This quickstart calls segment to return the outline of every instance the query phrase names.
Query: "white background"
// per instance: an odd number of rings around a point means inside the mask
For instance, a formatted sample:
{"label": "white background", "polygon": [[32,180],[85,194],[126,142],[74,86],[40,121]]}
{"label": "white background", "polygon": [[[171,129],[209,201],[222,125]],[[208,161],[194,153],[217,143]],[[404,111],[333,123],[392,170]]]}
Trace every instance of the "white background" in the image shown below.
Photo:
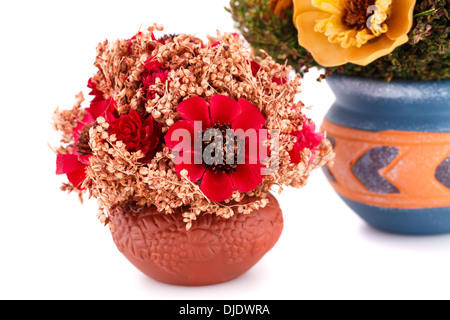
{"label": "white background", "polygon": [[[1,147],[0,156],[1,207],[0,212],[0,299],[405,299],[450,298],[450,235],[427,237],[412,237],[387,234],[370,228],[343,204],[318,169],[310,178],[308,186],[300,190],[288,189],[278,198],[284,213],[285,227],[279,242],[256,266],[242,277],[224,284],[195,288],[165,285],[147,278],[131,265],[116,248],[107,229],[96,220],[96,200],[80,204],[75,195],[68,196],[58,190],[63,178],[55,176],[55,156],[47,145],[57,143],[57,137],[51,128],[51,114],[56,107],[71,108],[76,93],[82,90],[87,94],[86,81],[95,71],[93,65],[97,43],[106,39],[127,38],[154,22],[165,24],[167,33],[198,33],[200,37],[220,31],[234,31],[232,18],[223,8],[228,5],[228,0],[108,1],[41,1],[3,1],[0,7],[0,61],[1,65],[0,90],[1,115],[0,130]],[[335,99],[326,84],[317,84],[314,73],[304,81],[302,98],[306,104],[315,106],[308,114],[319,123]]]}

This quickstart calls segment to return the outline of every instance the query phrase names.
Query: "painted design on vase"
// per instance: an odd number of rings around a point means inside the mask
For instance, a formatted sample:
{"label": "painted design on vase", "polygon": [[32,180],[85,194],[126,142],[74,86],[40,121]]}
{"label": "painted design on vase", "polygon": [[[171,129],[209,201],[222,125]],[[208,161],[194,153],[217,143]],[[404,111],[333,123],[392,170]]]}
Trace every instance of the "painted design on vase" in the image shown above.
{"label": "painted design on vase", "polygon": [[351,168],[351,170],[361,183],[370,191],[375,193],[384,194],[400,193],[398,189],[382,176],[379,171],[389,165],[397,157],[399,150],[394,147],[386,147],[382,146],[371,149],[361,156]]}
{"label": "painted design on vase", "polygon": [[438,181],[448,188],[450,189],[450,156],[440,164],[436,170],[435,177]]}
{"label": "painted design on vase", "polygon": [[325,120],[324,127],[335,142],[335,151],[338,155],[335,160],[333,166],[327,166],[327,177],[334,177],[329,181],[340,195],[354,201],[374,206],[404,209],[437,208],[450,206],[450,133],[411,132],[390,130],[377,132],[373,132],[353,129],[337,125]]}
{"label": "painted design on vase", "polygon": [[346,204],[368,224],[380,230],[403,234],[424,235],[450,233],[450,124],[450,81],[410,81],[394,80],[390,82],[335,74],[326,80],[336,97],[336,101],[327,113],[322,127],[334,143],[335,157],[334,164],[325,169],[329,182]]}

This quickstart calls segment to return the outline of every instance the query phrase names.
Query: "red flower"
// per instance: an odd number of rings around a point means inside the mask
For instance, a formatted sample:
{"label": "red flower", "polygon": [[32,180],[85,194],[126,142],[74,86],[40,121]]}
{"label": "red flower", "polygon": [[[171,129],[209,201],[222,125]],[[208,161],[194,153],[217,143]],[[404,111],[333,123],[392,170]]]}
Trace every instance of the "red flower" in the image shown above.
{"label": "red flower", "polygon": [[91,77],[88,81],[88,85],[87,85],[91,90],[92,91],[88,94],[94,96],[94,99],[91,101],[94,102],[104,100],[103,93],[103,92],[97,89],[97,86],[95,82],[94,83]]}
{"label": "red flower", "polygon": [[[293,149],[289,151],[290,159],[291,157],[291,162],[297,164],[301,162],[300,154],[306,147],[312,151],[321,151],[318,147],[321,143],[324,138],[323,132],[315,132],[316,128],[314,123],[310,122],[305,122],[301,131],[295,131],[290,134],[294,135],[297,139],[297,141],[294,145]],[[313,155],[310,161],[312,161],[315,155]]]}
{"label": "red flower", "polygon": [[85,109],[86,113],[82,121],[79,122],[77,127],[73,130],[72,135],[73,135],[75,144],[79,143],[78,142],[79,136],[87,126],[92,126],[98,117],[103,117],[108,122],[112,121],[116,117],[117,113],[116,108],[116,102],[111,98],[104,100],[99,100],[95,101],[96,99],[94,98],[90,105],[90,107]]}
{"label": "red flower", "polygon": [[154,99],[156,92],[149,87],[155,84],[158,77],[163,84],[168,79],[169,69],[164,69],[162,65],[158,61],[156,58],[152,57],[147,60],[144,66],[145,70],[142,74],[142,81],[147,93],[147,99]]}
{"label": "red flower", "polygon": [[[244,132],[253,128],[258,142],[260,142],[258,131],[264,126],[265,120],[259,109],[246,100],[242,99],[236,101],[226,96],[218,95],[212,97],[208,104],[205,100],[199,97],[193,97],[180,103],[177,109],[179,114],[183,118],[170,127],[165,138],[166,145],[172,150],[179,152],[180,159],[187,160],[180,163],[175,159],[175,169],[180,177],[183,170],[187,171],[189,179],[194,182],[199,181],[202,192],[212,201],[223,201],[229,198],[235,189],[244,192],[249,192],[256,188],[262,181],[263,177],[261,171],[263,167],[258,151],[256,155],[250,151],[250,146],[245,142],[245,161],[236,161],[238,154],[237,145],[237,139],[252,140],[252,136],[242,134],[235,130],[242,129]],[[204,156],[198,162],[200,151],[203,155],[206,148],[214,142],[217,146],[220,141],[215,138],[205,139],[204,131],[200,131],[199,124],[201,124],[201,130],[217,129],[225,139],[227,130],[231,128],[236,136],[234,143],[234,162],[225,160],[225,150],[221,154],[223,158],[221,163],[207,163]],[[201,151],[196,148],[194,139],[180,142],[176,129],[185,129],[193,137],[198,136],[198,132],[202,133],[202,144]],[[222,138],[221,148],[225,149]]]}
{"label": "red flower", "polygon": [[57,175],[66,174],[69,181],[74,187],[80,190],[84,190],[80,186],[82,182],[86,179],[86,169],[87,165],[80,161],[79,156],[74,154],[57,154],[56,167],[57,167],[56,172]]}
{"label": "red flower", "polygon": [[76,128],[71,132],[74,140],[74,146],[72,154],[58,154],[56,164],[56,175],[66,174],[69,181],[77,189],[82,190],[80,186],[82,182],[86,179],[86,168],[89,164],[89,158],[92,154],[89,145],[89,129],[95,122],[98,117],[102,116],[108,121],[112,121],[117,113],[115,108],[116,102],[111,98],[104,100],[103,97],[103,93],[97,89],[95,83],[90,79],[87,86],[92,89],[91,95],[95,96],[90,105],[90,107],[85,110],[85,116],[78,124]]}
{"label": "red flower", "polygon": [[96,84],[90,78],[88,82],[88,87],[93,90],[89,94],[94,96],[94,97],[90,104],[90,107],[85,109],[85,115],[83,119],[79,122],[77,127],[73,130],[72,134],[74,139],[75,146],[78,142],[80,133],[87,129],[86,127],[89,126],[90,127],[96,120],[100,116],[104,117],[107,122],[111,121],[115,118],[117,114],[116,107],[116,102],[111,98],[105,100],[103,96],[103,92],[97,89]]}
{"label": "red flower", "polygon": [[145,156],[140,162],[146,163],[150,162],[156,153],[157,149],[160,144],[161,131],[162,129],[160,124],[153,119],[153,117],[149,116],[145,118],[135,110],[131,110],[128,114],[125,114],[111,122],[110,123],[109,135],[115,134],[117,139],[123,142],[129,152],[136,152],[140,150]]}

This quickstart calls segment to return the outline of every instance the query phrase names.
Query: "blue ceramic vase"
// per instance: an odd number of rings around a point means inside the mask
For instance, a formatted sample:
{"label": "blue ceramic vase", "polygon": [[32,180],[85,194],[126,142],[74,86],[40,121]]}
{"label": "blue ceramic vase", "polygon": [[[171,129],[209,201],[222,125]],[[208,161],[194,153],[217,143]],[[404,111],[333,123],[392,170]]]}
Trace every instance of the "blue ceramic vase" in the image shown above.
{"label": "blue ceramic vase", "polygon": [[421,235],[441,234],[450,232],[450,80],[438,81],[394,81],[390,82],[339,75],[333,75],[327,80],[336,97],[336,101],[325,117],[323,127],[335,148],[336,158],[333,165],[328,166],[324,169],[329,181],[348,206],[370,225],[385,231],[404,234]]}

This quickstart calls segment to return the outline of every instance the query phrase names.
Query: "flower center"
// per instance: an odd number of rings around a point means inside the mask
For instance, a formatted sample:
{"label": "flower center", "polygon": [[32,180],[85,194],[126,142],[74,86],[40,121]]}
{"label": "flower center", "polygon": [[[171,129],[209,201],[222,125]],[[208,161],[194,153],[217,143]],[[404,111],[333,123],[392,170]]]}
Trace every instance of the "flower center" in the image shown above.
{"label": "flower center", "polygon": [[346,5],[343,11],[342,21],[344,25],[352,29],[358,30],[360,31],[367,28],[367,22],[369,18],[373,15],[373,10],[370,10],[371,6],[375,6],[375,0],[349,0]]}
{"label": "flower center", "polygon": [[381,36],[388,31],[388,26],[387,22],[392,0],[352,0],[340,1],[338,6],[335,7],[337,0],[314,0],[313,5],[325,12],[329,11],[333,8],[333,14],[328,18],[316,21],[314,31],[323,33],[327,38],[329,42],[340,44],[341,47],[347,49],[353,47],[359,48],[370,41]]}
{"label": "flower center", "polygon": [[[232,134],[232,140],[227,134],[227,130],[231,130],[231,124],[224,125],[218,124],[211,129],[215,129],[219,131],[221,135],[219,136],[214,136],[209,140],[205,139],[205,132],[203,132],[202,149],[203,153],[205,149],[212,150],[211,154],[211,158],[216,160],[212,163],[208,163],[206,160],[205,164],[208,168],[215,172],[219,171],[227,173],[231,173],[235,171],[238,166],[238,155],[243,154],[243,150],[240,150],[241,146],[238,142],[238,137]],[[216,150],[219,150],[219,154],[216,154]],[[219,158],[217,160],[214,158]]]}
{"label": "flower center", "polygon": [[76,145],[77,150],[80,155],[83,156],[87,155],[92,154],[92,150],[89,145],[90,138],[89,133],[89,131],[92,126],[93,125],[89,124],[84,126],[79,135],[78,142]]}

